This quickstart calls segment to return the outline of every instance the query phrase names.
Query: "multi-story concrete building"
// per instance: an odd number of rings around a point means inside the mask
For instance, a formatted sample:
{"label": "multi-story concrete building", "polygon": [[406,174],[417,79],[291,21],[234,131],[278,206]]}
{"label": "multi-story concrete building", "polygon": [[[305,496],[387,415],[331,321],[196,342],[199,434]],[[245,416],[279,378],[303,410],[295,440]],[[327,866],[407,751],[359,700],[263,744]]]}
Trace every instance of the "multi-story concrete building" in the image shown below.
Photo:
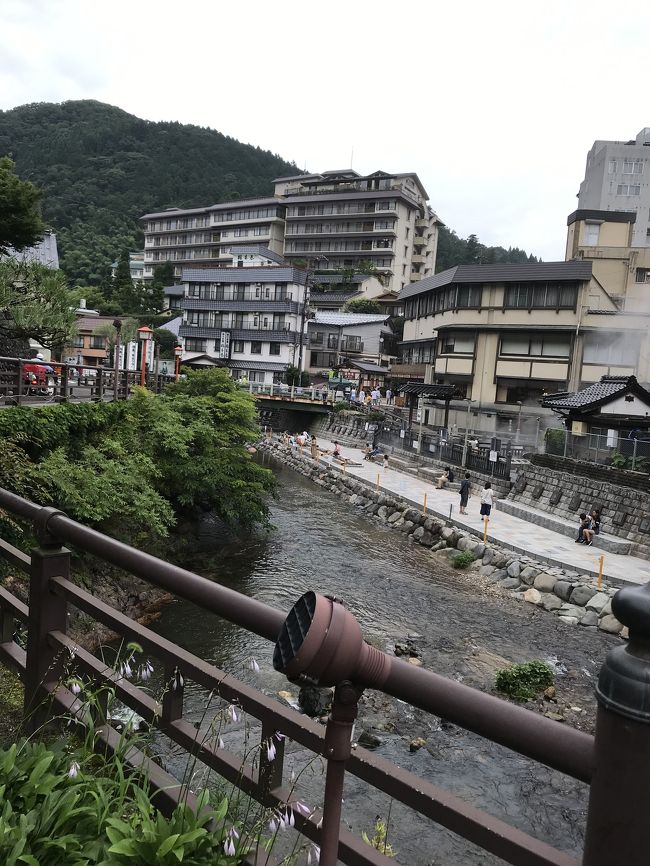
{"label": "multi-story concrete building", "polygon": [[324,375],[333,368],[347,365],[348,361],[363,362],[385,367],[397,356],[397,343],[388,322],[388,314],[361,314],[319,311],[308,323],[310,355],[308,365],[309,373],[314,376]]}
{"label": "multi-story concrete building", "polygon": [[283,254],[285,207],[276,198],[258,198],[225,203],[202,208],[184,209],[174,208],[144,215],[141,219],[145,236],[144,267],[144,280],[152,278],[155,266],[170,261],[174,264],[175,276],[181,278],[183,267],[206,268],[239,266],[240,246],[260,245],[277,254]]}
{"label": "multi-story concrete building", "polygon": [[344,269],[352,272],[361,262],[371,262],[381,274],[386,288],[398,290],[414,280],[430,276],[435,270],[439,220],[428,204],[428,196],[415,173],[391,175],[380,171],[366,177],[350,170],[275,179],[275,196],[218,204],[202,208],[182,209],[174,208],[141,217],[145,238],[144,279],[152,278],[155,265],[169,261],[174,263],[176,277],[180,277],[183,267],[230,267],[238,264],[240,247],[258,243],[292,261],[305,261],[311,269],[326,273]]}
{"label": "multi-story concrete building", "polygon": [[578,195],[578,206],[580,210],[593,210],[627,212],[636,214],[631,245],[638,247],[650,245],[650,126],[641,130],[635,138],[627,141],[616,141],[596,140],[588,153],[585,174]]}
{"label": "multi-story concrete building", "polygon": [[[425,382],[455,383],[474,404],[474,426],[487,430],[509,429],[514,418],[523,414],[523,423],[539,418],[549,411],[541,409],[539,402],[544,394],[570,390],[598,381],[602,375],[636,375],[644,383],[650,378],[650,310],[648,304],[632,306],[630,295],[623,303],[611,294],[595,275],[596,263],[585,259],[565,262],[458,266],[406,287],[399,297],[406,303],[402,361],[412,366],[418,364]],[[465,425],[462,410],[450,416],[451,421]]]}
{"label": "multi-story concrete building", "polygon": [[415,173],[388,174],[380,170],[365,177],[352,170],[345,170],[278,178],[275,182],[275,192],[286,205],[286,231],[284,252],[286,258],[313,260],[318,272],[352,269],[361,262],[370,262],[382,273],[386,289],[400,289],[412,281],[430,276],[435,270],[439,220],[428,204],[428,195]]}
{"label": "multi-story concrete building", "polygon": [[263,267],[258,264],[260,254],[247,253],[252,259],[242,261],[242,267],[193,269],[185,268],[182,273],[183,295],[181,302],[183,321],[178,333],[183,349],[182,361],[189,364],[207,361],[226,365],[234,377],[262,383],[280,382],[288,364],[304,369],[306,349],[306,272],[296,268],[277,265],[269,258]]}

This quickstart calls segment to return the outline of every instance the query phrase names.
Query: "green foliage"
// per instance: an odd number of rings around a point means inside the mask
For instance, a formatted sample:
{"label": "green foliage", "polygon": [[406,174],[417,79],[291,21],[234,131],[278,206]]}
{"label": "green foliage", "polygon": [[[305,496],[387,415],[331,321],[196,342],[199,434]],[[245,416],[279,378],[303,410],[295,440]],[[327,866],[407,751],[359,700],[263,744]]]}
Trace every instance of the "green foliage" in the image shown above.
{"label": "green foliage", "polygon": [[614,468],[621,469],[625,469],[627,462],[627,458],[621,453],[617,451],[613,451],[611,454],[611,464]]}
{"label": "green foliage", "polygon": [[303,387],[308,386],[310,381],[309,375],[305,370],[301,373],[295,365],[288,365],[283,374],[284,383],[290,386]]}
{"label": "green foliage", "polygon": [[215,809],[210,807],[207,791],[200,795],[197,813],[182,803],[168,819],[152,806],[144,776],[125,777],[121,754],[108,765],[84,750],[70,754],[61,743],[49,748],[41,743],[25,741],[0,752],[0,794],[2,806],[0,814],[0,862],[9,866],[133,866],[155,863],[159,866],[176,866],[180,861],[187,866],[232,866],[241,861],[242,851],[230,857],[224,853],[228,801],[224,798]]}
{"label": "green foliage", "polygon": [[15,163],[8,157],[1,157],[0,162],[0,256],[12,248],[18,251],[34,245],[43,235],[46,227],[41,218],[40,211],[40,203],[41,191],[29,181],[20,180],[15,171]]}
{"label": "green foliage", "polygon": [[461,238],[453,231],[441,225],[439,231],[436,264],[436,271],[439,272],[457,265],[466,264],[515,263],[538,262],[537,258],[516,247],[504,248],[499,246],[493,247],[483,245],[473,233],[466,239]]}
{"label": "green foliage", "polygon": [[497,689],[512,698],[523,701],[531,700],[544,690],[554,684],[554,674],[549,665],[544,662],[536,660],[527,663],[513,664],[496,672],[495,683]]}
{"label": "green foliage", "polygon": [[637,456],[635,460],[631,455],[627,457],[620,452],[615,450],[610,454],[611,466],[617,469],[635,471],[644,473],[650,471],[650,458],[643,456]]}
{"label": "green foliage", "polygon": [[332,412],[337,413],[351,409],[350,403],[346,401],[340,401],[335,403],[332,407]]}
{"label": "green foliage", "polygon": [[177,343],[177,338],[172,332],[164,328],[154,328],[153,339],[160,347],[160,355],[164,358],[174,358],[174,350]]}
{"label": "green foliage", "polygon": [[567,434],[566,429],[551,428],[547,428],[545,432],[545,452],[548,454],[560,456],[564,454],[565,438]]}
{"label": "green foliage", "polygon": [[455,569],[466,569],[477,559],[471,551],[465,550],[453,557],[452,564]]}
{"label": "green foliage", "polygon": [[354,313],[377,314],[382,312],[381,304],[370,299],[364,298],[360,298],[358,299],[353,299],[345,303],[342,309],[346,312]]}
{"label": "green foliage", "polygon": [[100,285],[106,281],[106,268],[123,249],[142,249],[143,241],[138,219],[143,214],[172,206],[189,207],[250,196],[269,195],[274,177],[296,173],[296,166],[263,149],[243,144],[214,130],[171,122],[144,121],[117,108],[90,99],[59,104],[45,103],[26,105],[0,113],[0,154],[15,153],[18,171],[43,187],[43,215],[56,231],[62,267],[71,282],[86,285]]}
{"label": "green foliage", "polygon": [[370,838],[364,830],[362,836],[364,842],[383,854],[387,857],[392,858],[397,855],[391,844],[387,841],[388,831],[388,825],[378,816],[374,825],[372,838]]}
{"label": "green foliage", "polygon": [[76,317],[72,308],[73,300],[62,272],[38,264],[9,259],[0,263],[0,338],[19,339],[34,339],[42,345],[55,349],[61,348],[76,331]]}

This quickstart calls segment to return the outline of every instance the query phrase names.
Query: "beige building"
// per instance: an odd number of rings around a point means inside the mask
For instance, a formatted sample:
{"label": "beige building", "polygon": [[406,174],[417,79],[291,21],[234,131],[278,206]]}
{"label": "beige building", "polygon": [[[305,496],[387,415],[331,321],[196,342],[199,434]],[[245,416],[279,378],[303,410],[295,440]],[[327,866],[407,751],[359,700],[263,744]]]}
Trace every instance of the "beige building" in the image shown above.
{"label": "beige building", "polygon": [[144,215],[141,219],[144,233],[144,279],[151,279],[156,265],[172,261],[177,278],[181,276],[183,267],[204,268],[240,266],[239,250],[243,246],[257,244],[292,261],[306,261],[312,269],[325,274],[342,269],[352,272],[361,262],[371,262],[382,275],[385,289],[398,291],[410,282],[432,275],[435,270],[439,220],[428,204],[428,196],[415,173],[389,175],[379,171],[367,177],[350,170],[275,179],[275,196],[218,204],[202,208],[183,209],[173,208]]}
{"label": "beige building", "polygon": [[[513,418],[525,429],[538,420],[545,427],[548,414],[538,403],[545,394],[573,390],[598,381],[604,375],[636,375],[641,383],[650,380],[650,312],[636,281],[636,272],[625,281],[603,283],[598,274],[609,270],[610,265],[581,256],[571,261],[533,264],[461,265],[406,287],[399,296],[405,303],[404,339],[401,357],[403,364],[417,369],[426,382],[455,383],[473,403],[472,427],[488,430],[512,429]],[[584,219],[570,220],[569,249],[578,256],[581,248],[573,249],[572,236],[582,237]],[[450,423],[465,424],[464,411],[450,415]],[[629,223],[614,222],[611,232],[629,230]],[[603,238],[610,238],[610,225],[603,222]]]}

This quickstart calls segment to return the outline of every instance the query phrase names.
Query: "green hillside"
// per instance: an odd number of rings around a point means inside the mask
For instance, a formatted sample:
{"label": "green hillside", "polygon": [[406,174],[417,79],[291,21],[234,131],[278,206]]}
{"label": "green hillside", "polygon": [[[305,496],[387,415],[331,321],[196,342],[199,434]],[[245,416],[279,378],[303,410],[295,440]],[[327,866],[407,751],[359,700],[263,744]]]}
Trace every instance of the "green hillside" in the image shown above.
{"label": "green hillside", "polygon": [[99,283],[107,264],[115,260],[123,250],[143,247],[137,218],[147,211],[172,206],[201,206],[235,198],[271,194],[273,177],[295,172],[296,167],[270,152],[239,142],[211,129],[171,122],[146,122],[118,108],[88,99],[59,104],[43,103],[25,105],[0,113],[0,155],[12,155],[22,178],[31,180],[44,188],[43,215],[56,231],[62,265],[70,281],[82,285]]}

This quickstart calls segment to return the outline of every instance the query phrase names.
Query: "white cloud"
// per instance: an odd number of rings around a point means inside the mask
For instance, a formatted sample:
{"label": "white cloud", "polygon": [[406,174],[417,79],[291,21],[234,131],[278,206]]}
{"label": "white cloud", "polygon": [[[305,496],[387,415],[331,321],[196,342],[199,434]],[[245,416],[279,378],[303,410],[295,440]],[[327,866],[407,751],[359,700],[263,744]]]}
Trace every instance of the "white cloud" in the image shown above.
{"label": "white cloud", "polygon": [[643,113],[647,104],[649,11],[645,3],[632,0],[622,9],[600,0],[549,1],[542,5],[500,0],[490,5],[473,0],[459,0],[454,6],[406,0],[344,0],[307,4],[290,0],[271,3],[254,0],[238,5],[197,0],[184,4],[167,0],[153,4],[114,0],[109,5],[66,0],[5,0],[0,11],[0,108],[28,102],[88,98],[101,99],[140,116],[209,126],[317,170],[349,165],[352,147],[357,170],[416,170],[442,219],[462,236],[474,232],[485,242],[517,246],[548,258],[563,258],[566,215],[573,209],[587,151],[595,138],[629,138],[650,121]]}

